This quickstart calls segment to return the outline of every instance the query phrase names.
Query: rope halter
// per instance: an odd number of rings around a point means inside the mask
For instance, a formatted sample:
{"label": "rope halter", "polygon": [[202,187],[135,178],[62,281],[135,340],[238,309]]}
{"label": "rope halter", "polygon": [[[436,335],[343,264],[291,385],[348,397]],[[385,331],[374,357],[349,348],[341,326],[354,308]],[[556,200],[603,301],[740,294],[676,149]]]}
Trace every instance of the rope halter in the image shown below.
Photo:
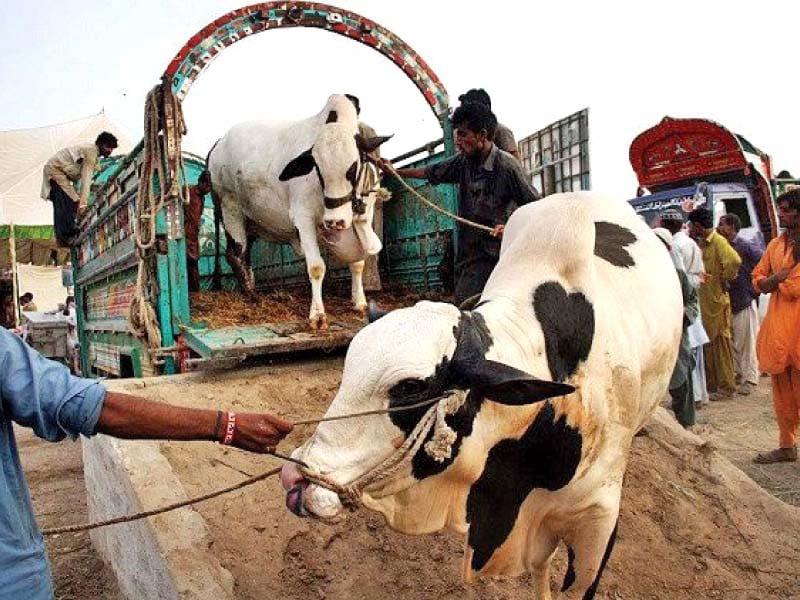
{"label": "rope halter", "polygon": [[[446,422],[446,417],[455,414],[463,405],[467,397],[467,392],[462,390],[453,390],[445,395],[434,399],[434,404],[428,409],[401,446],[375,467],[362,474],[348,484],[340,484],[327,476],[301,466],[299,470],[306,480],[336,493],[344,503],[353,506],[360,506],[362,494],[367,491],[379,489],[384,482],[391,479],[410,465],[416,455],[421,449],[436,462],[441,463],[452,457],[452,447],[457,439],[457,434]],[[429,441],[425,441],[432,431],[432,435]]]}

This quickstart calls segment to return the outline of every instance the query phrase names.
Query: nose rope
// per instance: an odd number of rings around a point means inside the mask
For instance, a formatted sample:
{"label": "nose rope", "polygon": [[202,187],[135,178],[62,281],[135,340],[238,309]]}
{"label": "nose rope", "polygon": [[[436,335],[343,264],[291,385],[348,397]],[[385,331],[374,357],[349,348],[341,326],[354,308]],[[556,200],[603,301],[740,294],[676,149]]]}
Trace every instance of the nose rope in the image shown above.
{"label": "nose rope", "polygon": [[[455,413],[463,404],[466,398],[466,392],[457,392],[436,397],[429,400],[404,407],[398,407],[343,416],[344,418],[389,412],[405,411],[422,406],[431,405],[401,446],[375,467],[364,473],[348,484],[340,484],[323,474],[311,471],[308,465],[301,465],[299,470],[306,480],[337,494],[349,505],[358,506],[361,502],[362,493],[370,488],[374,489],[381,483],[407,467],[423,446],[426,453],[437,462],[443,462],[452,455],[452,445],[457,437],[455,433],[445,422],[445,417]],[[426,442],[427,436],[433,430],[434,434],[430,442]]]}
{"label": "nose rope", "polygon": [[[426,406],[431,406],[423,418],[399,450],[381,463],[378,468],[366,473],[353,482],[343,486],[321,474],[312,473],[305,462],[274,451],[267,453],[277,458],[297,464],[306,479],[339,495],[347,502],[355,506],[360,504],[360,495],[365,486],[389,476],[408,463],[422,444],[428,432],[436,421],[437,403],[449,397],[445,395],[408,405],[319,418],[296,421],[294,425],[307,425],[340,420],[358,418],[366,416],[408,411]],[[97,522],[46,529],[40,531],[44,536],[48,536],[92,530],[116,524],[126,523],[161,514],[188,506],[244,488],[279,474],[282,468],[273,469],[251,477],[231,486],[156,509],[117,517]]]}

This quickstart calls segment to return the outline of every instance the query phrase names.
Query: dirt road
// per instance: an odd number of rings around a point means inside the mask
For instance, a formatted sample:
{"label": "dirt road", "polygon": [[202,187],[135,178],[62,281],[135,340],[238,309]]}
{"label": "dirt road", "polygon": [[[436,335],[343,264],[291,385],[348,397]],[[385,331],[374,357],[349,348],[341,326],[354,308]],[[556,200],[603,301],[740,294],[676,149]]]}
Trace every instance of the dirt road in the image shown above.
{"label": "dirt road", "polygon": [[[81,447],[80,442],[67,441],[57,444],[42,441],[34,436],[29,429],[15,428],[21,458],[31,493],[39,527],[46,528],[69,525],[87,521],[86,491],[84,486]],[[47,550],[52,564],[57,600],[122,600],[114,575],[103,563],[91,544],[88,533],[77,533],[60,535],[47,538]]]}
{"label": "dirt road", "polygon": [[[599,597],[603,599],[720,598],[755,599],[800,597],[797,567],[800,548],[778,516],[766,518],[759,502],[710,474],[714,466],[701,449],[663,447],[655,436],[646,435],[635,442],[624,495],[620,540]],[[210,525],[219,557],[236,578],[236,597],[256,600],[268,590],[292,599],[309,597],[350,598],[354,589],[364,598],[384,598],[386,589],[395,589],[398,598],[483,598],[515,600],[531,597],[528,579],[483,583],[469,590],[462,587],[457,573],[462,541],[448,534],[414,538],[390,532],[376,515],[358,514],[334,528],[286,517],[280,491],[264,484],[197,506]],[[777,435],[771,409],[768,380],[763,379],[756,394],[710,405],[701,412],[696,432],[769,491],[786,502],[800,505],[800,463],[759,467],[751,462],[754,452],[773,447]],[[293,417],[323,409],[337,385],[342,360],[333,358],[302,365],[286,365],[238,387],[223,376],[211,378],[202,397],[172,389],[168,400],[183,404],[212,405],[224,394],[239,408],[270,408]],[[84,521],[86,510],[79,445],[67,442],[57,445],[40,442],[27,432],[18,431],[20,446],[40,525],[47,527]],[[112,574],[103,565],[84,533],[48,539],[58,598],[121,599]],[[191,496],[239,479],[242,474],[260,470],[263,459],[209,445],[165,444],[162,448]],[[563,558],[559,557],[555,572],[563,571]],[[643,561],[643,543],[649,559]]]}

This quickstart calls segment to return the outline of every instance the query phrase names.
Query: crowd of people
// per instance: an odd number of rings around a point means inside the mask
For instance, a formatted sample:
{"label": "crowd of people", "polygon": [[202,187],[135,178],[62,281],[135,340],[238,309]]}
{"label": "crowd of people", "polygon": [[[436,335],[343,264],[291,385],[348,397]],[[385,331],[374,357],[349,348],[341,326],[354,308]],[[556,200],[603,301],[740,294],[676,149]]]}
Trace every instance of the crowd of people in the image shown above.
{"label": "crowd of people", "polygon": [[[797,267],[800,252],[800,188],[783,193],[776,201],[783,233],[771,241],[765,250],[741,235],[741,219],[734,213],[722,215],[715,229],[712,212],[705,208],[696,208],[684,218],[680,211],[671,208],[661,214],[655,231],[668,248],[681,282],[684,305],[684,328],[678,360],[670,384],[673,410],[678,421],[686,428],[695,425],[696,413],[710,401],[733,400],[736,395],[749,396],[758,384],[760,373],[772,376],[772,396],[779,432],[779,448],[755,455],[754,461],[763,464],[797,460],[797,433],[800,420],[800,343],[800,271]],[[768,303],[764,320],[760,324],[758,305],[761,301]]]}

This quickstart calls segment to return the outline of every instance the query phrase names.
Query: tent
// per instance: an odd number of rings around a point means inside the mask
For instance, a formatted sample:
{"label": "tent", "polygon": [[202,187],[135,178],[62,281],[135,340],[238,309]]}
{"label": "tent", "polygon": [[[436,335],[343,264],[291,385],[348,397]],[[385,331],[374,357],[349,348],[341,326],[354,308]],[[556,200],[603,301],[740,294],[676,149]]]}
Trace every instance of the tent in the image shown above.
{"label": "tent", "polygon": [[[51,254],[56,247],[53,226],[53,211],[51,203],[40,198],[43,167],[47,160],[60,149],[81,143],[93,142],[101,131],[108,131],[117,136],[119,143],[117,154],[129,151],[132,146],[129,140],[108,118],[103,111],[91,116],[64,123],[36,128],[0,131],[0,273],[9,269],[16,271],[16,264],[52,265]],[[60,267],[50,267],[55,270],[51,276],[45,275],[41,269],[36,270],[38,281],[51,281],[53,286],[61,280]],[[47,297],[59,297],[63,302],[64,290],[58,283],[59,289],[48,290]],[[68,252],[64,249],[58,249],[58,261],[60,265],[68,259]],[[15,264],[12,264],[11,254],[15,254]],[[36,301],[39,309],[47,309]],[[10,243],[11,239],[15,241],[13,250]],[[27,291],[21,288],[20,293]]]}

